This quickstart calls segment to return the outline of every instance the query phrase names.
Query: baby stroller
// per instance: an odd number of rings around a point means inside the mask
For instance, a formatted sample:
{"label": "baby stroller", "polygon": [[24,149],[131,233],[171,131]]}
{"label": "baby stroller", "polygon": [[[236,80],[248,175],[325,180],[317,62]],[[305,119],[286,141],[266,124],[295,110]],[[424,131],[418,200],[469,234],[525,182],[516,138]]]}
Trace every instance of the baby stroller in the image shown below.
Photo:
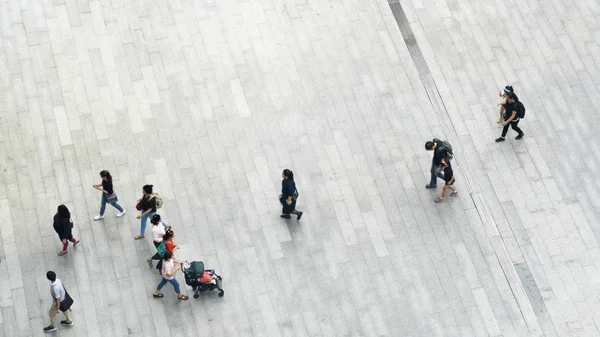
{"label": "baby stroller", "polygon": [[185,276],[186,285],[193,287],[194,293],[193,298],[198,298],[201,292],[211,291],[215,289],[219,289],[218,297],[224,297],[224,291],[222,288],[222,277],[216,274],[214,270],[205,270],[203,261],[193,261],[193,262],[184,264],[182,268]]}

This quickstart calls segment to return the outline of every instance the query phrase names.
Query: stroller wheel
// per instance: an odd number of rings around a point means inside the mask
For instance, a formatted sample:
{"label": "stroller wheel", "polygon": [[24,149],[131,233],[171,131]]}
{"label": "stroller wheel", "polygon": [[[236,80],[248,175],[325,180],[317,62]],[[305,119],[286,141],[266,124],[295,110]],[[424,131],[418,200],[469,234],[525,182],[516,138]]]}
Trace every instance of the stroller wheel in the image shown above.
{"label": "stroller wheel", "polygon": [[196,299],[199,298],[199,294],[197,293],[196,293],[192,296]]}
{"label": "stroller wheel", "polygon": [[224,295],[224,290],[221,290],[218,295],[219,297],[223,297]]}

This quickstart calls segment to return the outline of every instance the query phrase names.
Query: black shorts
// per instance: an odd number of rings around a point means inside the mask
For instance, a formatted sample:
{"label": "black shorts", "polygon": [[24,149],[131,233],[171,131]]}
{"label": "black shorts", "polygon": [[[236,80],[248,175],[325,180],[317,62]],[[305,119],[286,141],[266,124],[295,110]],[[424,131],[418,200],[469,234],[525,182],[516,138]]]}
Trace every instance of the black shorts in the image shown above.
{"label": "black shorts", "polygon": [[449,167],[444,168],[444,177],[445,185],[453,185],[455,181],[454,177],[453,176],[453,172],[452,168],[448,166]]}

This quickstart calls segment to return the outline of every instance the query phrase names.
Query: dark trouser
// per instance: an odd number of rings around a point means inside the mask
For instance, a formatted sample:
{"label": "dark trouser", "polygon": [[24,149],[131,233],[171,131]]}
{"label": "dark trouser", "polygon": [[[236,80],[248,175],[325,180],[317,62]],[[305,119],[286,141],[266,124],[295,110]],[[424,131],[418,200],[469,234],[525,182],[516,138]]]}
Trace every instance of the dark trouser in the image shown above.
{"label": "dark trouser", "polygon": [[430,170],[431,175],[430,184],[432,186],[437,186],[437,177],[444,179],[444,175],[442,170],[438,171],[439,165],[435,165],[432,160],[432,164]]}
{"label": "dark trouser", "polygon": [[518,126],[519,121],[514,121],[504,126],[502,133],[502,137],[505,137],[508,131],[509,126],[519,134],[519,135],[523,133],[521,129]]}
{"label": "dark trouser", "polygon": [[[158,250],[157,253],[156,253],[150,258],[153,260],[160,260],[161,258],[158,253]],[[160,242],[153,241],[155,248],[159,248],[158,247],[160,244]]]}
{"label": "dark trouser", "polygon": [[296,204],[296,200],[292,199],[292,201],[291,205],[287,205],[287,201],[282,199],[280,199],[280,203],[282,204],[282,214],[284,214],[289,215],[290,213],[292,214],[296,214],[300,213],[295,209]]}

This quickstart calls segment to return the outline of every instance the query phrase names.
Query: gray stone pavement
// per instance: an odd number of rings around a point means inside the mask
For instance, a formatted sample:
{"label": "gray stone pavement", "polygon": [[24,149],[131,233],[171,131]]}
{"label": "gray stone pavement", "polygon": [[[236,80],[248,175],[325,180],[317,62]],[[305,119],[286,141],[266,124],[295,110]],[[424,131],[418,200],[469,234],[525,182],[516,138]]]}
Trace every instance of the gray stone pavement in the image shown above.
{"label": "gray stone pavement", "polygon": [[[54,269],[74,297],[74,326],[56,331],[57,336],[589,336],[600,335],[599,192],[600,126],[594,103],[600,98],[600,4],[596,1],[399,1],[414,36],[402,36],[392,8],[400,8],[396,0],[381,0],[148,1],[0,0],[0,305],[0,336],[42,336],[51,302],[45,272]],[[180,259],[201,260],[224,276],[226,295],[204,294],[197,300],[177,301],[169,285],[161,301],[150,296],[160,278],[143,260],[154,252],[150,240],[132,240],[139,228],[134,205],[144,183],[152,183],[166,201],[160,213],[174,226]],[[434,191],[425,190],[431,154],[423,150],[424,141],[435,136],[448,138],[456,149],[455,169],[460,196],[434,205]],[[511,83],[527,107],[523,139],[496,144],[498,90]],[[306,212],[301,222],[280,220],[278,198],[282,168],[294,169],[300,196],[298,208]],[[72,210],[79,246],[61,258],[56,255],[61,245],[50,224],[57,205],[62,202]],[[99,208],[98,171],[110,169],[120,201],[130,213],[120,219],[109,205],[104,221],[91,221]],[[417,45],[423,58],[414,58]]]}

